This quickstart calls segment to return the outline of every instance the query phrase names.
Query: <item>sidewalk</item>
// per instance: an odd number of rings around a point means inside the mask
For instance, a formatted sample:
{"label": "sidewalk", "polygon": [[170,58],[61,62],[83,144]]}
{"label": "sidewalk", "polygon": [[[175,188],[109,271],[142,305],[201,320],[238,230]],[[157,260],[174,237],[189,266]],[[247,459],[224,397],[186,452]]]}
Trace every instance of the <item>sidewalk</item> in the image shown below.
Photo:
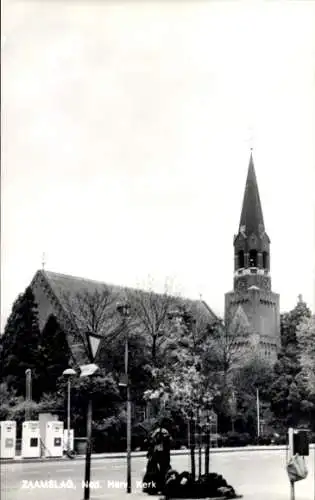
{"label": "sidewalk", "polygon": [[[147,495],[146,493],[142,493],[138,492],[140,493],[129,493],[131,494],[123,493],[125,494],[120,493],[119,496],[113,494],[113,496],[106,495],[106,500],[143,500],[146,498],[150,500],[165,500],[165,496],[161,495]],[[221,497],[223,496],[219,497],[209,497],[201,499],[202,500],[228,500],[227,497]],[[93,497],[93,494],[90,498],[90,500],[99,500],[100,497]],[[238,498],[243,498],[243,496],[239,494]],[[192,499],[187,499],[184,500],[199,500],[197,499]],[[180,500],[175,498],[171,500]]]}
{"label": "sidewalk", "polygon": [[[119,491],[111,494],[107,493],[103,496],[103,500],[146,500],[144,499],[151,500],[163,500],[166,498],[162,495],[148,495],[145,493],[139,491],[139,492],[126,493],[126,492]],[[93,493],[91,493],[90,500],[100,500],[101,496],[102,495],[93,495]],[[221,499],[219,500],[223,500],[225,499]]]}
{"label": "sidewalk", "polygon": [[[243,447],[221,448],[210,448],[210,454],[219,453],[241,452],[262,451],[287,450],[285,445],[279,445],[275,446],[271,445],[269,446],[249,446]],[[61,457],[52,457],[30,458],[22,458],[21,456],[17,456],[13,459],[0,459],[0,463],[36,463],[40,462],[65,461],[71,462],[72,460],[65,456]],[[126,452],[120,452],[118,453],[106,453],[92,454],[92,460],[109,459],[126,459]],[[171,450],[171,456],[182,455],[186,455],[190,453],[190,449],[183,449],[179,450]],[[138,452],[132,452],[132,457],[137,458],[146,457],[147,453],[146,451],[140,451]],[[73,460],[85,460],[85,455],[76,455]],[[311,450],[315,448],[315,444],[311,444],[310,447]]]}

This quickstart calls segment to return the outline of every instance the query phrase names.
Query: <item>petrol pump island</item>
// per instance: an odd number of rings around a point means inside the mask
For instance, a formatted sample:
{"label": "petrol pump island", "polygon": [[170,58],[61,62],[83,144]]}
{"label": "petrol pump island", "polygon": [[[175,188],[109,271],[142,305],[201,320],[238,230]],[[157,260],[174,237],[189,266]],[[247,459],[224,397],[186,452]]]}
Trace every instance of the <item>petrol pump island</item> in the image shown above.
{"label": "petrol pump island", "polygon": [[[0,421],[0,459],[31,458],[57,458],[63,456],[64,451],[69,450],[73,450],[74,440],[73,428],[69,432],[65,428],[62,421],[39,419],[40,420],[25,421],[22,425],[21,454],[17,455],[16,451],[17,447],[17,427],[15,421]],[[68,436],[70,437],[68,446]]]}

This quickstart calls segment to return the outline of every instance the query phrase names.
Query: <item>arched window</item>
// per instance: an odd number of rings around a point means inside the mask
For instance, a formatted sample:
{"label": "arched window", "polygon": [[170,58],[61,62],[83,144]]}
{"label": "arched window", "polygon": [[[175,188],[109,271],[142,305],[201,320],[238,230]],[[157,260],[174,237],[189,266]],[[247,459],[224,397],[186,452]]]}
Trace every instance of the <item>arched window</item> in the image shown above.
{"label": "arched window", "polygon": [[249,267],[257,267],[257,251],[255,250],[251,250],[249,253]]}
{"label": "arched window", "polygon": [[265,250],[262,255],[263,257],[263,267],[264,269],[268,269],[268,254]]}
{"label": "arched window", "polygon": [[238,267],[240,268],[244,268],[244,251],[242,250],[238,252]]}

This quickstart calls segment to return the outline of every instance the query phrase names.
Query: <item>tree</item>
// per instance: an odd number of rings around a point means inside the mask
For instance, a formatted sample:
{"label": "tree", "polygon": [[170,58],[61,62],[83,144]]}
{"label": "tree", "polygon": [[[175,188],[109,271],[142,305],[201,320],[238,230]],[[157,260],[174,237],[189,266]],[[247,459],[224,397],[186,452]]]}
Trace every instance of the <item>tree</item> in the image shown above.
{"label": "tree", "polygon": [[[73,425],[78,435],[85,436],[86,418],[86,409],[90,398],[92,397],[93,403],[93,419],[96,423],[117,414],[120,410],[122,403],[122,399],[118,389],[118,385],[112,374],[101,368],[92,377],[73,377],[71,384],[71,402],[73,419]],[[61,377],[58,381],[58,394],[62,401],[66,402],[66,380]]]}
{"label": "tree", "polygon": [[9,387],[16,389],[18,395],[25,395],[25,373],[26,369],[31,369],[32,373],[33,389],[32,394],[34,399],[38,400],[42,392],[39,382],[40,376],[40,355],[39,351],[40,333],[38,322],[37,306],[35,302],[33,292],[29,286],[22,295],[18,297],[14,304],[6,325],[2,340],[1,365],[1,381],[6,380]]}
{"label": "tree", "polygon": [[133,290],[127,291],[128,300],[131,306],[131,311],[132,317],[131,319],[133,328],[141,334],[145,344],[149,347],[150,353],[150,362],[153,366],[157,366],[163,362],[160,351],[160,346],[168,333],[168,323],[169,315],[176,303],[176,299],[169,294],[167,285],[165,285],[165,292],[159,295],[151,290],[146,291],[140,290]]}
{"label": "tree", "polygon": [[17,432],[19,436],[22,429],[22,424],[25,419],[25,414],[27,407],[30,411],[31,417],[33,419],[37,419],[39,414],[43,412],[62,413],[64,412],[63,398],[56,394],[55,395],[49,394],[50,395],[43,394],[39,401],[26,401],[23,396],[17,396],[16,390],[9,389],[6,383],[2,383],[0,386],[0,420],[12,420],[17,422]]}
{"label": "tree", "polygon": [[160,399],[165,402],[166,398],[175,402],[185,411],[191,410],[195,400],[195,389],[201,390],[200,382],[201,378],[201,360],[202,344],[197,332],[197,322],[193,313],[186,306],[181,304],[175,310],[169,312],[164,324],[164,328],[167,335],[160,339],[159,346],[160,355],[163,362],[153,369],[153,374],[154,382],[152,388],[146,392],[147,397],[157,400]]}
{"label": "tree", "polygon": [[48,320],[43,330],[41,338],[40,348],[42,368],[41,370],[42,376],[41,385],[42,383],[43,392],[48,393],[56,392],[57,386],[57,380],[62,374],[65,369],[69,367],[71,355],[67,339],[65,333],[60,327],[55,316],[51,315]]}
{"label": "tree", "polygon": [[[191,467],[192,477],[195,478],[195,433],[194,418],[196,420],[200,436],[200,412],[205,409],[209,409],[211,404],[213,387],[209,387],[209,380],[204,374],[202,368],[202,344],[199,340],[201,336],[198,336],[197,327],[197,321],[193,313],[184,306],[178,309],[171,318],[173,328],[169,333],[168,339],[163,342],[164,362],[163,372],[164,380],[157,392],[158,397],[162,398],[166,396],[166,401],[169,400],[179,408],[189,423],[191,438],[190,444],[191,450]],[[199,438],[199,473],[201,476],[201,441]]]}
{"label": "tree", "polygon": [[284,427],[295,426],[309,419],[312,406],[306,380],[300,360],[301,350],[298,339],[298,333],[300,325],[304,323],[311,315],[310,311],[305,303],[299,297],[299,302],[293,310],[288,313],[283,314],[281,318],[281,331],[282,347],[278,356],[278,360],[274,367],[274,380],[270,387],[271,397],[271,408],[280,425]]}
{"label": "tree", "polygon": [[[84,290],[79,293],[63,295],[63,303],[67,318],[65,322],[67,334],[71,339],[71,349],[74,353],[73,357],[77,365],[87,362],[88,358],[87,333],[92,333],[103,337],[95,361],[101,369],[106,369],[106,376],[110,376],[118,389],[119,382],[125,371],[124,361],[125,355],[125,340],[128,332],[129,343],[128,370],[130,378],[131,396],[134,403],[143,403],[143,393],[152,380],[151,364],[147,362],[150,355],[147,341],[141,328],[137,328],[134,303],[130,304],[131,313],[129,317],[122,317],[117,310],[117,306],[122,300],[130,297],[125,289],[118,291],[104,285],[96,290]],[[126,396],[122,388],[120,394],[121,400],[120,405],[125,406]]]}
{"label": "tree", "polygon": [[308,396],[307,401],[308,401],[309,419],[311,423],[313,431],[315,431],[315,339],[315,315],[311,316],[313,317],[307,318],[297,326],[297,337],[300,348],[300,361],[302,369],[299,378],[300,385],[306,388]]}
{"label": "tree", "polygon": [[221,374],[223,387],[227,389],[230,379],[230,374],[247,360],[252,351],[249,341],[250,332],[238,319],[224,323],[220,319],[208,327],[208,355],[207,359],[209,364],[209,370],[215,369]]}
{"label": "tree", "polygon": [[6,382],[2,382],[0,385],[0,421],[7,420],[11,419],[12,412],[12,408],[21,403],[24,402],[24,398],[21,396],[17,396],[16,391],[12,389],[10,390]]}
{"label": "tree", "polygon": [[310,317],[306,317],[298,326],[296,335],[300,348],[300,360],[303,372],[304,372],[306,377],[307,377],[310,391],[315,392],[315,315]]}
{"label": "tree", "polygon": [[281,343],[284,348],[288,345],[298,345],[297,334],[298,328],[300,324],[311,317],[311,312],[306,303],[302,300],[302,296],[300,294],[299,300],[297,304],[293,310],[288,313],[282,314],[280,318]]}
{"label": "tree", "polygon": [[[102,285],[102,287],[91,290],[85,289],[80,292],[74,293],[64,293],[62,297],[62,303],[65,314],[62,326],[67,335],[70,345],[73,358],[76,363],[88,362],[89,357],[88,334],[93,334],[102,336],[108,340],[117,334],[117,315],[116,306],[119,298],[117,293],[110,287],[106,285]],[[104,348],[106,347],[103,341]]]}
{"label": "tree", "polygon": [[259,397],[261,412],[261,417],[265,420],[267,416],[270,421],[270,414],[269,410],[270,402],[270,395],[269,388],[273,380],[273,372],[268,362],[258,357],[254,357],[248,362],[234,371],[233,378],[233,387],[235,388],[236,400],[235,430],[242,432],[247,432],[253,436],[256,436],[257,428],[257,389],[259,392]]}
{"label": "tree", "polygon": [[231,317],[225,322],[219,319],[212,324],[208,326],[208,333],[205,343],[204,368],[213,385],[217,387],[216,395],[213,401],[214,408],[219,417],[221,430],[227,430],[231,422],[233,427],[233,420],[235,415],[233,377],[234,372],[250,358],[254,355],[250,342],[250,331],[240,318],[236,317],[232,321]]}
{"label": "tree", "polygon": [[114,378],[118,383],[125,370],[125,339],[128,331],[128,342],[129,350],[128,360],[130,383],[130,387],[132,400],[141,403],[143,400],[143,394],[147,388],[152,385],[152,371],[151,366],[148,362],[148,356],[149,354],[144,342],[143,335],[133,329],[128,320],[123,324],[117,324],[117,335],[112,338],[111,341],[107,341],[102,349],[98,358],[98,364],[103,367],[106,367],[106,371],[113,374]]}

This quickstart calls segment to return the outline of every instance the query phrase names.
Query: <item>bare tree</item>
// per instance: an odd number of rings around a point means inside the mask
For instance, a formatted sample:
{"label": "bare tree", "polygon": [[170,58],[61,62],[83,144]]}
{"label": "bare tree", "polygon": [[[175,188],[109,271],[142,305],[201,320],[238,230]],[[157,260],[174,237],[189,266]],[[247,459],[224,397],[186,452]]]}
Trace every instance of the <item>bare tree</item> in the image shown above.
{"label": "bare tree", "polygon": [[157,364],[159,355],[159,348],[161,343],[167,334],[169,326],[169,314],[176,303],[176,298],[169,294],[166,286],[163,294],[158,294],[151,290],[146,291],[138,290],[127,291],[128,300],[131,306],[131,323],[133,328],[143,335],[144,340],[148,343],[151,355],[151,360],[153,365]]}
{"label": "bare tree", "polygon": [[84,289],[79,292],[74,293],[68,292],[63,294],[61,300],[64,316],[63,326],[71,338],[71,346],[75,358],[81,355],[88,360],[88,334],[102,335],[108,342],[118,334],[122,327],[121,320],[117,314],[116,307],[119,297],[117,291],[110,287],[104,285],[92,290]]}
{"label": "bare tree", "polygon": [[224,405],[231,409],[231,398],[233,401],[233,375],[234,371],[248,361],[253,354],[253,348],[250,339],[250,329],[242,322],[241,318],[234,318],[233,320],[229,319],[226,323],[219,319],[208,328],[208,335],[204,345],[206,369],[213,380],[220,388],[221,397]]}

